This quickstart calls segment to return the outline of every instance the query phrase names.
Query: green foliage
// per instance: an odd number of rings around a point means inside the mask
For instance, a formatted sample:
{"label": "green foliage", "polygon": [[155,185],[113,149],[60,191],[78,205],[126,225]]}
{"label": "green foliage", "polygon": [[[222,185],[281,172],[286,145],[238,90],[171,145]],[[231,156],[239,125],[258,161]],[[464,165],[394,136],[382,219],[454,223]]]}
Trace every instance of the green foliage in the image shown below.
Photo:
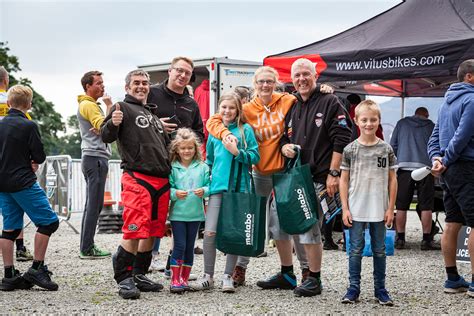
{"label": "green foliage", "polygon": [[20,83],[21,84],[29,86],[33,91],[33,98],[31,114],[33,120],[38,123],[40,130],[46,154],[49,155],[56,155],[62,152],[62,145],[57,134],[61,131],[65,131],[65,127],[60,114],[54,110],[54,104],[45,100],[39,93],[37,93],[31,85],[31,81],[25,78],[16,79],[11,73],[21,71],[18,58],[9,54],[10,50],[7,46],[8,43],[0,42],[0,65],[4,66],[9,73],[10,81],[10,86]]}
{"label": "green foliage", "polygon": [[21,70],[19,66],[18,58],[15,56],[9,56],[8,52],[11,50],[6,46],[6,43],[2,42],[0,42],[0,65],[1,65],[9,72],[10,76],[10,82],[11,84],[15,84],[17,83],[15,79],[11,74],[11,72],[16,72]]}
{"label": "green foliage", "polygon": [[67,135],[63,136],[59,139],[60,146],[58,146],[59,152],[58,154],[70,155],[74,159],[81,159],[81,137],[79,127],[79,123],[76,115],[71,115],[73,116],[68,117],[67,123],[67,127],[68,127],[70,131]]}
{"label": "green foliage", "polygon": [[[57,154],[65,154],[69,155],[74,159],[81,159],[81,138],[79,126],[79,122],[76,115],[71,115],[73,116],[68,117],[67,124],[68,130],[69,130],[67,135],[63,136],[59,139],[60,146],[60,152]],[[111,143],[112,153],[111,159],[120,159],[116,143],[117,142]]]}
{"label": "green foliage", "polygon": [[[16,78],[11,74],[21,70],[18,58],[10,54],[10,50],[5,42],[0,42],[0,65],[4,66],[9,73],[10,81],[10,86],[17,84],[21,84],[29,86],[33,91],[33,97],[31,114],[32,118],[39,126],[46,154],[49,155],[69,155],[73,158],[81,159],[81,138],[79,128],[79,123],[76,115],[69,116],[67,120],[67,125],[70,131],[67,135],[59,137],[58,132],[66,132],[65,125],[60,114],[54,110],[54,103],[44,100],[44,97],[35,91],[30,80],[26,78]],[[112,155],[111,159],[120,159],[116,143],[112,143]]]}

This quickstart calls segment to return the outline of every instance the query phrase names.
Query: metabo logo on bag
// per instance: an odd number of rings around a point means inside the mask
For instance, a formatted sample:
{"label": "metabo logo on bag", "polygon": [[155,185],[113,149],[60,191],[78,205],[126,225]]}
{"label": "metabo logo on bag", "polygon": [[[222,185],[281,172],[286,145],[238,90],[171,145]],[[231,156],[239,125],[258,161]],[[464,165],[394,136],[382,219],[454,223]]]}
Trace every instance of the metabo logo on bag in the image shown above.
{"label": "metabo logo on bag", "polygon": [[244,223],[245,225],[245,229],[246,245],[250,245],[251,246],[253,245],[254,225],[254,216],[255,215],[246,213],[246,219]]}
{"label": "metabo logo on bag", "polygon": [[306,197],[306,193],[304,190],[304,188],[299,188],[294,191],[298,194],[298,200],[300,204],[300,208],[303,210],[305,218],[307,219],[311,219],[312,217],[311,209],[310,208],[309,203]]}

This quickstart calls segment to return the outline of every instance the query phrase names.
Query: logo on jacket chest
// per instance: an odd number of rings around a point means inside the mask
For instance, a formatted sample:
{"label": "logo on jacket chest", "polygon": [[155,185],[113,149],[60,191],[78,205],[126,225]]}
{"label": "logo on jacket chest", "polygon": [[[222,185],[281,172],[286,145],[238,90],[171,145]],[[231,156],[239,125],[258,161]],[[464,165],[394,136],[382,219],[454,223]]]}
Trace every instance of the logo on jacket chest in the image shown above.
{"label": "logo on jacket chest", "polygon": [[136,117],[135,122],[136,125],[141,128],[147,128],[150,124],[149,120],[143,115],[140,115]]}
{"label": "logo on jacket chest", "polygon": [[279,110],[274,112],[265,112],[261,113],[256,116],[256,121],[252,125],[254,129],[256,137],[261,141],[266,140],[277,138],[280,136],[283,128],[285,115],[284,117],[283,113]]}
{"label": "logo on jacket chest", "polygon": [[316,117],[314,121],[317,127],[321,127],[321,126],[323,122],[323,114],[319,112],[319,113],[316,114]]}
{"label": "logo on jacket chest", "polygon": [[144,129],[149,127],[151,125],[157,128],[160,133],[164,132],[160,124],[158,123],[156,118],[151,114],[140,112],[140,114],[136,117],[135,122],[135,124],[139,127]]}

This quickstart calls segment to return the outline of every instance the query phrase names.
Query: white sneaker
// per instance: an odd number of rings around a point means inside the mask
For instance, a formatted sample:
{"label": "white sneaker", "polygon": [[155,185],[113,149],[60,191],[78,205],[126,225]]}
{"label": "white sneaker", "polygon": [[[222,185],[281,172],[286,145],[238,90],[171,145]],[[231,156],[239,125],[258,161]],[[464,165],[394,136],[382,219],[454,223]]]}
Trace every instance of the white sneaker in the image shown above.
{"label": "white sneaker", "polygon": [[163,272],[165,269],[166,265],[159,261],[158,256],[154,256],[151,263],[149,270],[152,271],[158,271]]}
{"label": "white sneaker", "polygon": [[224,274],[222,281],[222,292],[227,293],[234,293],[235,291],[235,289],[233,281],[232,276],[228,274]]}
{"label": "white sneaker", "polygon": [[191,284],[190,285],[191,289],[196,290],[209,290],[213,288],[214,288],[214,281],[212,277],[208,274],[204,274],[199,280]]}
{"label": "white sneaker", "polygon": [[198,279],[196,278],[198,278],[196,274],[191,273],[188,279],[190,281],[194,281]]}

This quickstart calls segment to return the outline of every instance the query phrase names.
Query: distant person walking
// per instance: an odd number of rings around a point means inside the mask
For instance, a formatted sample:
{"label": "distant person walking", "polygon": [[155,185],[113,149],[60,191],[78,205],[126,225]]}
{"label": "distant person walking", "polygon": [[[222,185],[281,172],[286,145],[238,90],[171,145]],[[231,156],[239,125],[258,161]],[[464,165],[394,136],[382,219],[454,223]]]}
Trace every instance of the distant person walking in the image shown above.
{"label": "distant person walking", "polygon": [[418,107],[413,116],[406,117],[398,121],[393,131],[390,143],[398,160],[399,168],[397,172],[398,186],[396,205],[397,212],[396,217],[397,238],[396,245],[397,249],[405,249],[405,229],[408,210],[412,201],[415,188],[417,192],[417,200],[418,206],[421,211],[421,217],[423,236],[420,246],[421,250],[438,250],[441,248],[433,242],[432,229],[432,211],[434,207],[434,179],[432,175],[429,175],[420,181],[416,181],[411,178],[411,171],[423,167],[431,165],[427,152],[427,145],[435,124],[429,118],[429,111],[424,107]]}

